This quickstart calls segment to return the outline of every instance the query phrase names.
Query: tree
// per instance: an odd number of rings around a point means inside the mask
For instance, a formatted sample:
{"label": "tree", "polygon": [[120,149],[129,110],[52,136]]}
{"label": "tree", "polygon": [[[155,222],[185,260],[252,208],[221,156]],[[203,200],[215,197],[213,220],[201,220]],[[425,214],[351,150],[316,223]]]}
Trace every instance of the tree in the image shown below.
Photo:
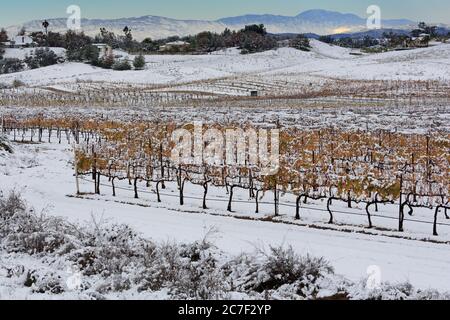
{"label": "tree", "polygon": [[218,33],[206,32],[202,32],[191,38],[189,39],[192,47],[197,51],[200,52],[210,52],[215,51],[224,46],[223,37],[217,34]]}
{"label": "tree", "polygon": [[221,35],[223,43],[223,46],[227,48],[232,47],[234,47],[238,45],[238,37],[236,31],[232,31],[229,29],[227,27]]}
{"label": "tree", "polygon": [[114,49],[120,48],[126,50],[130,51],[140,47],[140,43],[134,40],[131,32],[131,28],[127,26],[123,30],[124,36],[116,36],[113,32],[109,31],[105,28],[100,28],[100,34],[95,37],[95,41],[101,43],[107,44]]}
{"label": "tree", "polygon": [[23,62],[20,60],[16,58],[9,58],[0,61],[0,74],[5,74],[10,73],[19,72],[23,70]]}
{"label": "tree", "polygon": [[124,46],[126,49],[130,49],[133,41],[133,37],[131,31],[131,27],[130,29],[127,25],[123,30],[125,37],[123,43],[124,41]]}
{"label": "tree", "polygon": [[437,32],[437,26],[432,26],[428,25],[424,22],[420,22],[418,25],[418,28],[413,30],[412,31],[411,33],[413,37],[418,37],[422,34],[426,34],[430,36],[431,38],[435,38],[437,35],[436,30]]}
{"label": "tree", "polygon": [[8,35],[5,29],[3,27],[0,31],[0,44],[1,42],[5,42],[9,41],[8,39]]}
{"label": "tree", "polygon": [[45,19],[42,23],[42,25],[45,30],[45,34],[49,34],[48,33],[49,22],[46,20]]}
{"label": "tree", "polygon": [[145,61],[145,57],[141,54],[137,56],[136,56],[133,63],[134,67],[138,70],[142,70],[145,66],[146,62]]}
{"label": "tree", "polygon": [[362,40],[361,46],[366,48],[374,46],[380,43],[375,39],[370,36],[366,35]]}
{"label": "tree", "polygon": [[18,35],[19,36],[25,36],[26,32],[26,31],[25,27],[23,27],[19,30]]}
{"label": "tree", "polygon": [[82,33],[84,32],[78,33],[74,31],[70,30],[64,36],[67,60],[72,61],[83,61],[85,58],[84,53],[85,47],[91,44],[91,38]]}
{"label": "tree", "polygon": [[82,51],[82,59],[83,61],[87,61],[93,65],[98,65],[99,61],[99,54],[100,54],[99,50],[96,46],[90,45],[88,45],[84,47]]}
{"label": "tree", "polygon": [[277,41],[273,37],[265,36],[255,32],[241,32],[239,41],[241,45],[239,45],[242,54],[248,54],[253,53],[260,52],[273,49],[277,47]]}
{"label": "tree", "polygon": [[158,51],[159,47],[158,43],[154,41],[150,38],[145,38],[141,43],[142,50],[146,52],[153,52]]}
{"label": "tree", "polygon": [[52,31],[48,32],[46,36],[47,44],[48,47],[65,47],[65,45],[64,36],[61,34],[57,32],[50,32]]}
{"label": "tree", "polygon": [[119,46],[119,42],[117,39],[116,35],[112,32],[108,31],[107,29],[103,27],[104,28],[100,28],[100,34],[95,37],[95,41],[100,43],[104,43],[109,45],[110,46],[114,49],[118,48]]}
{"label": "tree", "polygon": [[334,39],[330,36],[320,36],[318,40],[325,43],[332,44],[334,43]]}
{"label": "tree", "polygon": [[259,34],[263,36],[267,35],[267,32],[265,27],[264,24],[258,24],[260,25],[254,24],[252,25],[246,25],[242,31],[243,32],[253,32]]}
{"label": "tree", "polygon": [[114,56],[111,54],[109,54],[103,57],[99,60],[98,66],[107,69],[111,69],[115,62]]}
{"label": "tree", "polygon": [[36,69],[36,68],[48,66],[53,65],[58,63],[58,56],[52,51],[48,48],[42,49],[44,48],[37,48],[31,55],[26,57],[24,62],[27,64],[30,69]]}
{"label": "tree", "polygon": [[383,33],[383,37],[389,40],[389,45],[392,47],[401,46],[405,43],[404,42],[411,38],[406,35],[393,33],[394,32],[391,32],[387,33]]}
{"label": "tree", "polygon": [[112,68],[117,71],[122,71],[131,70],[131,64],[127,61],[129,60],[121,60],[123,61],[119,61],[115,62]]}
{"label": "tree", "polygon": [[6,30],[2,28],[0,31],[0,60],[3,59],[3,55],[5,52],[5,50],[3,48],[3,43],[8,41],[8,36]]}
{"label": "tree", "polygon": [[40,47],[47,46],[47,40],[46,35],[41,31],[37,31],[39,32],[32,32],[30,35],[30,36],[35,44]]}
{"label": "tree", "polygon": [[310,47],[311,48],[309,39],[304,35],[301,34],[289,41],[289,46],[296,49],[304,51],[310,51]]}

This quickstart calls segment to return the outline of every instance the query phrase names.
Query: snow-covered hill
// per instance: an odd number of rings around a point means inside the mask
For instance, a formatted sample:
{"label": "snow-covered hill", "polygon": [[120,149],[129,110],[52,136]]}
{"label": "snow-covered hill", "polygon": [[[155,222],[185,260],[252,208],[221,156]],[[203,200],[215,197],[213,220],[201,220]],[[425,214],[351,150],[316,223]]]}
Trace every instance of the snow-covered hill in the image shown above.
{"label": "snow-covered hill", "polygon": [[34,70],[0,76],[0,83],[11,83],[15,80],[20,80],[28,85],[35,86],[51,85],[81,81],[90,81],[153,84],[177,84],[200,80],[204,80],[253,74],[268,75],[289,74],[300,78],[313,76],[317,77],[362,80],[387,80],[391,79],[412,80],[439,80],[446,81],[450,80],[450,44],[438,44],[432,47],[407,51],[400,51],[377,54],[358,56],[351,55],[352,50],[326,44],[312,39],[312,52],[305,52],[289,48],[285,48],[249,55],[240,55],[237,50],[232,49],[221,51],[208,55],[154,55],[146,56],[147,65],[145,70],[139,71],[127,71],[121,72],[103,69],[80,63],[67,63]]}

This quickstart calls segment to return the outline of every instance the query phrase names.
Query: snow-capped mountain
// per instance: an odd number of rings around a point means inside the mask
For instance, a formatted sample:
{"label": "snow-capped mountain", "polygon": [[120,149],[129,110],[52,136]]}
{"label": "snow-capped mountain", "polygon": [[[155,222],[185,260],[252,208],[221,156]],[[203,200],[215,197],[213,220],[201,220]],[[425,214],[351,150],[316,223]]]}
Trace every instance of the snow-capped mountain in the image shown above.
{"label": "snow-capped mountain", "polygon": [[[280,33],[300,33],[311,32],[319,34],[331,34],[345,32],[352,32],[361,31],[366,28],[366,19],[353,14],[348,14],[324,10],[310,10],[301,13],[296,16],[262,15],[247,15],[220,19],[218,21],[230,27],[237,28],[247,24],[261,23],[265,24],[269,32]],[[417,24],[411,20],[401,19],[396,20],[382,20],[382,28],[410,28]]]}
{"label": "snow-capped mountain", "polygon": [[[294,16],[286,16],[265,14],[261,15],[247,15],[224,18],[215,21],[197,20],[180,20],[149,15],[140,17],[113,19],[82,19],[82,28],[88,35],[94,35],[98,33],[100,28],[104,27],[119,34],[125,26],[131,27],[135,38],[142,39],[146,37],[161,38],[176,35],[183,36],[204,31],[220,32],[227,28],[238,29],[248,24],[264,24],[269,32],[276,33],[302,33],[311,32],[319,34],[330,34],[363,31],[366,27],[366,19],[353,14],[345,14],[337,12],[322,10],[309,10]],[[399,19],[397,20],[382,20],[382,28],[408,29],[417,24],[411,20]],[[56,19],[49,19],[51,31],[65,31],[67,18],[58,18]],[[22,25],[29,31],[42,30],[41,21],[35,20]],[[6,29],[12,34],[18,31],[23,26],[13,26]]]}
{"label": "snow-capped mountain", "polygon": [[[133,35],[136,39],[141,40],[149,36],[154,39],[163,38],[176,35],[183,36],[191,34],[195,34],[204,31],[209,31],[220,32],[224,30],[226,26],[218,22],[195,20],[180,20],[155,16],[143,16],[139,17],[112,19],[82,19],[81,24],[82,30],[87,34],[93,36],[99,33],[100,28],[104,27],[110,31],[121,34],[124,27],[127,26],[132,29]],[[50,24],[49,31],[65,32],[67,29],[67,18],[57,18],[55,19],[47,19]],[[27,31],[35,31],[42,30],[42,21],[36,20],[23,24]],[[13,26],[6,29],[8,33],[13,34],[19,30],[23,26]]]}

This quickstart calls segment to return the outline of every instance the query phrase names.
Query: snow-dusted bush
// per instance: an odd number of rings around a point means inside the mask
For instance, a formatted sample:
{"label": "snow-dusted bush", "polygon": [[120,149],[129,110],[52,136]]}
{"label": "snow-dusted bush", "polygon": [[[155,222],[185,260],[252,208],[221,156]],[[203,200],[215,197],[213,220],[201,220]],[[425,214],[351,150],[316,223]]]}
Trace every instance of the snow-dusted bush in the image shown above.
{"label": "snow-dusted bush", "polygon": [[147,245],[147,241],[138,236],[131,228],[125,225],[111,225],[93,220],[93,222],[90,226],[76,228],[75,233],[79,241],[76,249],[69,253],[69,259],[78,265],[85,276],[100,275],[106,277],[116,274],[120,274],[128,267],[134,263],[141,263]]}
{"label": "snow-dusted bush", "polygon": [[195,242],[191,244],[187,244],[165,243],[147,247],[143,263],[143,268],[138,271],[134,280],[138,285],[139,291],[168,289],[174,298],[183,299],[212,299],[223,298],[229,288],[224,272],[218,259],[216,249],[206,236],[202,241]]}
{"label": "snow-dusted bush", "polygon": [[137,56],[136,56],[133,62],[133,66],[134,66],[136,70],[140,70],[144,69],[146,64],[145,57],[141,54]]}
{"label": "snow-dusted bush", "polygon": [[24,284],[25,287],[30,287],[34,293],[60,294],[65,291],[65,285],[63,280],[61,276],[53,272],[40,272],[36,270],[29,270],[26,274]]}
{"label": "snow-dusted bush", "polygon": [[415,288],[408,282],[395,284],[387,283],[382,283],[379,287],[372,289],[367,288],[365,281],[362,281],[348,287],[350,299],[365,300],[450,300],[450,295],[447,293],[442,294],[435,290],[419,290]]}
{"label": "snow-dusted bush", "polygon": [[207,239],[188,245],[182,245],[180,253],[182,261],[177,280],[171,284],[170,288],[175,297],[179,299],[189,299],[206,300],[224,298],[229,289],[228,280],[225,276],[224,270],[222,269],[215,253],[215,249],[211,243]]}
{"label": "snow-dusted bush", "polygon": [[70,236],[65,233],[68,228],[65,221],[58,218],[35,214],[33,210],[27,209],[26,205],[16,192],[12,192],[6,197],[0,197],[0,233],[1,247],[8,252],[35,254],[40,253],[53,253],[60,249],[65,245],[70,245]]}
{"label": "snow-dusted bush", "polygon": [[17,88],[24,87],[26,85],[23,81],[16,79],[12,82],[12,86],[13,88]]}
{"label": "snow-dusted bush", "polygon": [[59,59],[57,55],[51,50],[48,48],[39,48],[32,52],[31,55],[26,57],[24,61],[30,69],[37,69],[37,68],[49,66],[57,64]]}
{"label": "snow-dusted bush", "polygon": [[118,71],[125,71],[130,70],[133,68],[128,60],[120,60],[122,61],[117,61],[112,65],[112,69]]}
{"label": "snow-dusted bush", "polygon": [[10,222],[10,220],[17,214],[22,213],[26,211],[26,204],[17,192],[11,191],[8,196],[4,196],[3,193],[0,193],[0,220],[2,223],[2,227],[0,230],[0,235],[6,234],[10,232],[7,228],[6,222]]}
{"label": "snow-dusted bush", "polygon": [[10,58],[6,59],[0,60],[0,74],[5,74],[19,72],[23,70],[24,68],[24,64],[20,59],[14,58]]}
{"label": "snow-dusted bush", "polygon": [[315,258],[308,255],[304,257],[296,254],[292,247],[285,248],[281,246],[279,247],[270,247],[270,251],[267,253],[261,250],[254,256],[243,254],[228,264],[227,268],[232,279],[235,279],[235,284],[237,291],[252,291],[269,295],[275,294],[280,288],[285,292],[287,284],[293,296],[314,298],[316,296],[319,288],[316,285],[319,280],[334,273],[333,269],[327,261],[322,258]]}
{"label": "snow-dusted bush", "polygon": [[[158,244],[141,237],[128,226],[95,221],[85,225],[72,224],[60,218],[39,215],[29,208],[15,191],[6,196],[0,195],[0,255],[7,253],[9,257],[17,256],[21,258],[27,255],[42,266],[5,265],[0,258],[0,280],[6,278],[22,288],[30,288],[30,293],[48,296],[69,293],[73,288],[68,281],[68,275],[76,274],[80,282],[75,291],[89,299],[102,299],[112,295],[129,296],[154,294],[173,299],[227,299],[233,297],[244,299],[384,299],[418,299],[422,300],[439,299],[450,299],[450,295],[431,290],[422,291],[414,288],[409,284],[383,284],[377,289],[368,289],[366,280],[355,283],[335,274],[330,264],[322,258],[298,255],[291,247],[271,247],[268,252],[259,250],[251,254],[242,254],[231,259],[223,255],[211,242],[208,234],[203,240],[189,244],[166,243]],[[67,267],[75,270],[68,272]]]}
{"label": "snow-dusted bush", "polygon": [[13,153],[13,149],[9,142],[9,141],[5,136],[0,133],[0,151],[4,150],[5,151],[9,153]]}

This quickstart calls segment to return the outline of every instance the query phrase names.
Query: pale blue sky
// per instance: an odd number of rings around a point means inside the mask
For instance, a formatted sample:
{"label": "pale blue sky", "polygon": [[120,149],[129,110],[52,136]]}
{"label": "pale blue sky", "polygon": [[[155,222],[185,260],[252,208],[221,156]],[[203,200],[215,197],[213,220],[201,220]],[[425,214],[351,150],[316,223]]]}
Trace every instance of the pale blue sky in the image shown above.
{"label": "pale blue sky", "polygon": [[366,8],[370,5],[375,4],[381,6],[383,18],[408,18],[414,20],[423,20],[429,22],[435,22],[450,23],[450,0],[444,0],[312,0],[156,0],[61,0],[2,0],[0,15],[0,25],[5,26],[19,24],[28,20],[58,17],[65,17],[67,6],[73,4],[79,5],[82,10],[82,16],[88,18],[112,18],[151,15],[155,15],[185,19],[215,19],[223,17],[254,13],[266,13],[286,15],[296,15],[301,12],[310,9],[323,9],[354,13],[365,17]]}

